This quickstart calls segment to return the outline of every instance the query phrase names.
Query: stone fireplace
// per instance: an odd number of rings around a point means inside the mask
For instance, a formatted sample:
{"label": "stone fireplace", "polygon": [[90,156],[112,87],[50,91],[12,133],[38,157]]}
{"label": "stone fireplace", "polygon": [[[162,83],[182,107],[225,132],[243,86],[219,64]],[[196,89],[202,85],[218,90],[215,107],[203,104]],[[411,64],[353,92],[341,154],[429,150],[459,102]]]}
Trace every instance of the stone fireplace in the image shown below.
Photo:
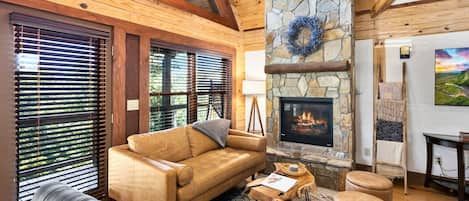
{"label": "stone fireplace", "polygon": [[329,98],[309,98],[299,97],[295,98],[289,97],[280,97],[280,141],[309,144],[326,147],[333,147],[333,101]]}
{"label": "stone fireplace", "polygon": [[[267,74],[266,85],[267,132],[268,142],[268,160],[270,164],[277,161],[290,162],[301,162],[307,165],[308,169],[315,175],[317,185],[341,191],[344,187],[345,175],[353,166],[353,104],[353,91],[352,80],[353,76],[352,27],[352,0],[266,0],[266,70]],[[315,16],[319,18],[325,31],[321,48],[312,54],[307,56],[292,55],[288,50],[286,34],[289,23],[299,16]],[[346,62],[352,64],[350,68],[323,68],[334,63]],[[274,71],[267,71],[269,66],[282,66]],[[302,71],[287,71],[291,67],[296,67]],[[287,101],[294,102],[288,105]]]}

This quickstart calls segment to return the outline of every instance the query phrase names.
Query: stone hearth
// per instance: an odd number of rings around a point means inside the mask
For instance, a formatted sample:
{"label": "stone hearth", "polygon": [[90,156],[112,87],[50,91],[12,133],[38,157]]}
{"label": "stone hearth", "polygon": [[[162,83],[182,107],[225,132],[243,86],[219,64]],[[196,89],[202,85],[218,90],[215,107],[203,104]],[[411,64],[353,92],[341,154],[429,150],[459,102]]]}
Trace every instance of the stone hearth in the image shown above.
{"label": "stone hearth", "polygon": [[[353,166],[353,147],[352,74],[353,69],[352,34],[352,0],[266,0],[266,65],[277,64],[305,64],[313,62],[328,62],[351,61],[352,66],[350,70],[334,72],[313,72],[268,74],[266,82],[267,98],[266,104],[267,112],[268,152],[270,165],[276,161],[304,162],[316,177],[318,185],[337,190],[343,189],[345,175]],[[333,147],[325,147],[280,141],[279,97],[325,97],[333,99]],[[323,25],[325,31],[322,48],[307,57],[292,55],[288,52],[286,35],[288,28],[288,24],[298,16],[317,16]]]}

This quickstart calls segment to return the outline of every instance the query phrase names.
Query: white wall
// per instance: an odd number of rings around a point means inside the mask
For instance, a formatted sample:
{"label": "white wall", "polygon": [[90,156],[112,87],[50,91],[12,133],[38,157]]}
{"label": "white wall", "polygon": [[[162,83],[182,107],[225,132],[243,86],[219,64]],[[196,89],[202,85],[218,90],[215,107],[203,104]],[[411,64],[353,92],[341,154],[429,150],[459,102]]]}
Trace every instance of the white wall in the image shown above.
{"label": "white wall", "polygon": [[[426,143],[422,132],[432,132],[456,135],[462,130],[469,130],[469,107],[434,106],[434,53],[435,49],[454,47],[469,47],[469,32],[460,32],[458,33],[453,33],[423,36],[407,38],[412,40],[413,48],[411,58],[406,60],[399,60],[399,47],[388,47],[386,50],[386,79],[389,81],[401,81],[401,65],[402,61],[406,61],[408,68],[408,118],[408,159],[409,171],[424,173],[426,168]],[[357,88],[361,95],[357,96],[357,150],[356,155],[357,163],[371,165],[371,156],[365,156],[364,148],[372,148],[372,126],[372,113],[368,104],[371,104],[373,96],[368,93],[372,84],[372,43],[369,41],[356,41]],[[435,146],[435,156],[442,156],[443,162],[443,167],[448,170],[453,170],[457,168],[456,159],[456,152],[451,149]],[[434,165],[433,170],[433,174],[440,176],[441,172],[438,166]],[[457,176],[457,171],[446,172],[451,176]],[[469,156],[466,152],[466,162]]]}
{"label": "white wall", "polygon": [[[266,74],[264,73],[265,59],[265,51],[250,51],[245,53],[245,80],[266,80]],[[264,132],[266,129],[266,95],[258,95],[258,99],[259,107],[261,115],[261,119],[264,126]],[[246,96],[245,98],[246,128],[246,130],[249,122],[250,111],[251,107],[252,96]],[[256,129],[260,130],[260,126],[256,121]]]}
{"label": "white wall", "polygon": [[[413,48],[411,58],[406,60],[399,60],[399,47],[386,48],[386,79],[390,81],[396,81],[402,79],[400,68],[402,61],[406,61],[408,66],[408,99],[409,105],[408,113],[409,117],[408,122],[409,128],[408,132],[409,148],[409,171],[424,172],[426,167],[426,145],[422,132],[432,132],[456,135],[462,130],[469,130],[469,107],[461,107],[439,106],[434,106],[434,85],[435,49],[458,47],[469,47],[469,32],[459,32],[457,33],[450,33],[406,38],[412,40]],[[447,148],[435,147],[435,155],[439,155],[443,157],[443,167],[446,169],[456,169],[457,165],[456,160],[456,151]],[[438,175],[441,173],[438,166],[434,166],[434,174]],[[452,171],[448,174],[455,177],[458,172]],[[465,154],[468,158],[469,154]]]}
{"label": "white wall", "polygon": [[372,152],[373,132],[373,40],[361,40],[355,42],[355,63],[357,80],[356,81],[356,112],[356,157],[357,163],[362,164],[371,165],[372,161],[371,152]]}

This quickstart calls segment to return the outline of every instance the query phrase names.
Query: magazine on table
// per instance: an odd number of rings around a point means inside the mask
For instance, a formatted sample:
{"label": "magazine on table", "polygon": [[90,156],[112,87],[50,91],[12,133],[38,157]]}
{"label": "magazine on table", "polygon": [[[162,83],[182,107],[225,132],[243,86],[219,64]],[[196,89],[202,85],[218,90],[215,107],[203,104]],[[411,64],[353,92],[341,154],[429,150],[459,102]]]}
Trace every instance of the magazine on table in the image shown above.
{"label": "magazine on table", "polygon": [[267,178],[263,180],[261,184],[267,187],[274,188],[272,189],[278,190],[284,193],[291,189],[292,187],[296,185],[297,181],[297,180],[286,177],[278,174],[272,173]]}

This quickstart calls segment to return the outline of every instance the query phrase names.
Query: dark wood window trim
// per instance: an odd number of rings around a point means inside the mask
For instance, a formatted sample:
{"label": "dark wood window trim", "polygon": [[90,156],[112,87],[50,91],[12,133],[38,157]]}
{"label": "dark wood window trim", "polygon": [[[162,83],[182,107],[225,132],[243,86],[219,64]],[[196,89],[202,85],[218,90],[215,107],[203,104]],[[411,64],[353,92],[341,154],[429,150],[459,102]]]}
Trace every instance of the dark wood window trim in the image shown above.
{"label": "dark wood window trim", "polygon": [[[171,111],[185,109],[186,115],[184,120],[179,119],[177,124],[181,124],[181,121],[186,121],[182,124],[189,124],[199,120],[205,120],[210,119],[209,114],[213,114],[220,118],[224,118],[231,119],[232,85],[232,79],[231,56],[225,54],[201,49],[152,40],[151,47],[163,51],[172,51],[176,54],[185,55],[186,63],[180,59],[175,63],[183,63],[186,73],[185,90],[177,92],[172,92],[172,86],[167,83],[172,83],[171,78],[171,71],[177,71],[172,68],[170,58],[166,56],[159,62],[163,64],[161,78],[162,87],[159,92],[153,92],[149,93],[149,98],[154,97],[161,97],[161,107],[156,108],[152,108],[150,103],[148,107],[150,112],[154,112]],[[175,120],[173,115],[166,114],[161,118],[169,116],[167,121],[161,121],[162,125],[158,125],[158,129],[154,126],[149,130],[155,130],[165,129],[177,126],[173,124]],[[186,102],[182,104],[178,104],[174,105],[171,100],[171,96],[186,96]],[[220,89],[212,89],[212,82],[215,82],[214,86],[219,86]],[[206,86],[210,83],[210,87]],[[154,121],[152,125],[156,125]]]}
{"label": "dark wood window trim", "polygon": [[[29,197],[33,191],[25,190],[30,188],[33,190],[38,188],[21,182],[46,177],[64,182],[99,198],[107,197],[107,150],[110,140],[111,123],[110,91],[110,42],[111,35],[110,28],[100,29],[88,28],[71,23],[62,22],[36,16],[31,16],[18,13],[11,13],[10,19],[15,35],[15,54],[21,54],[38,55],[39,65],[37,70],[29,71],[16,70],[16,80],[17,142],[18,146],[17,161],[17,187],[20,198],[24,196]],[[74,172],[78,177],[83,176],[80,180],[63,172],[64,168]],[[80,162],[93,161],[91,167],[86,167]],[[42,150],[38,156],[28,154],[34,150]],[[31,135],[31,129],[37,130],[37,135]],[[38,138],[32,141],[24,141],[30,138]],[[40,183],[48,180],[40,180],[33,183]],[[45,167],[41,162],[49,161]],[[62,148],[68,149],[67,153]],[[35,96],[33,91],[38,92]]]}
{"label": "dark wood window trim", "polygon": [[[220,44],[186,36],[131,22],[96,13],[92,15],[86,10],[78,9],[47,1],[25,0],[0,0],[0,6],[14,8],[29,13],[48,15],[58,14],[54,18],[66,23],[76,24],[75,19],[82,20],[79,24],[84,24],[88,27],[95,26],[99,29],[107,25],[113,27],[113,32],[114,55],[112,65],[112,89],[112,107],[113,124],[112,129],[112,146],[126,144],[126,111],[125,107],[126,103],[125,94],[125,67],[126,59],[125,54],[126,50],[125,43],[126,34],[140,35],[140,67],[139,94],[139,133],[143,133],[148,132],[148,100],[148,65],[148,57],[150,41],[152,39],[169,42],[186,46],[194,47],[223,55],[228,55],[231,59],[233,68],[232,75],[236,75],[236,48],[232,46]],[[233,76],[233,87],[232,94],[241,94],[235,82],[242,82]],[[236,128],[236,109],[232,107],[232,123]],[[233,104],[237,101],[235,97]],[[98,27],[96,23],[101,23]]]}

